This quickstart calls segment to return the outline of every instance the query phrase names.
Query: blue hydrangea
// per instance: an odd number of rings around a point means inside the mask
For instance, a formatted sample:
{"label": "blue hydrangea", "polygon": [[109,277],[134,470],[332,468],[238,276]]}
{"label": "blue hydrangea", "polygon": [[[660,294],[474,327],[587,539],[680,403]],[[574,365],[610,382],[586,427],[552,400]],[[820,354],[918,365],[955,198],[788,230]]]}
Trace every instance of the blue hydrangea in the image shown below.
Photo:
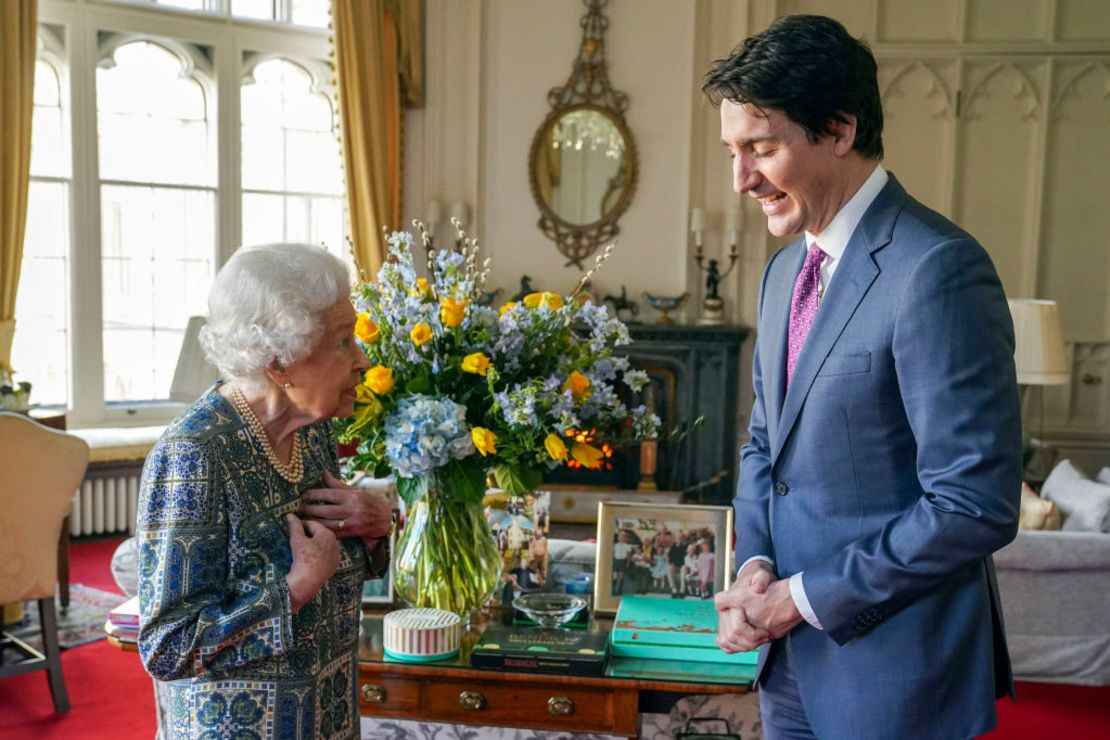
{"label": "blue hydrangea", "polygon": [[401,477],[424,477],[453,459],[461,459],[473,453],[475,449],[465,418],[465,407],[446,398],[416,394],[401,399],[385,421],[386,438],[385,443],[386,455],[392,469]]}

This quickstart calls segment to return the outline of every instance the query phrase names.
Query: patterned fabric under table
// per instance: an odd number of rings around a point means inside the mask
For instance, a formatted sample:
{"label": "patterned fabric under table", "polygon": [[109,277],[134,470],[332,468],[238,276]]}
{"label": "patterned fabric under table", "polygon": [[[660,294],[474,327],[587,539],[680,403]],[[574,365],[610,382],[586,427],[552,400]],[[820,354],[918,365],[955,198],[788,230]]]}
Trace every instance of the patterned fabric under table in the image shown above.
{"label": "patterned fabric under table", "polygon": [[158,694],[168,700],[168,721],[160,733],[166,738],[350,738],[359,736],[356,658],[361,587],[369,566],[366,550],[359,537],[342,538],[339,569],[319,593],[294,616],[285,579],[292,565],[285,514],[298,510],[301,491],[323,486],[323,471],[337,472],[335,440],[328,420],[301,428],[305,472],[299,484],[288,483],[267,461],[261,445],[228,401],[212,389],[175,419],[148,457],[142,480],[138,515],[139,589],[141,604],[140,655],[148,671],[164,684]]}

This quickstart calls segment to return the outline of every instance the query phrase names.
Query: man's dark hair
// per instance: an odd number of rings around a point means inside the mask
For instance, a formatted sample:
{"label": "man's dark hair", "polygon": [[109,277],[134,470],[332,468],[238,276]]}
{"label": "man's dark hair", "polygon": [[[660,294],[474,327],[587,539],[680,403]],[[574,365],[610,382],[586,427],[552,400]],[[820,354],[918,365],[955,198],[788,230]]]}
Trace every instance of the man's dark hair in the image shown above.
{"label": "man's dark hair", "polygon": [[853,148],[867,158],[881,159],[883,155],[882,135],[883,117],[877,82],[877,67],[873,54],[863,42],[852,37],[840,23],[831,18],[815,15],[790,15],[779,18],[764,31],[748,38],[726,58],[715,61],[705,76],[702,90],[715,106],[726,100],[739,105],[750,103],[758,108],[779,110],[804,129],[809,140],[814,143],[823,135],[831,133],[830,125],[833,121],[846,122],[845,114],[854,115],[857,121],[856,137]]}

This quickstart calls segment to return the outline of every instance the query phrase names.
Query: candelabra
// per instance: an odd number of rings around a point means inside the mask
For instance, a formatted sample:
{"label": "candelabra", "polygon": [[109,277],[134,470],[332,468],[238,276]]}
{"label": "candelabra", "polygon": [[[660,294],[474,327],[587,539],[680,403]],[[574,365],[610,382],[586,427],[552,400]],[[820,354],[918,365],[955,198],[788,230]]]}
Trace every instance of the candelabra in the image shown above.
{"label": "candelabra", "polygon": [[737,262],[739,255],[737,244],[739,224],[739,207],[733,204],[725,212],[725,231],[729,237],[728,265],[722,273],[718,259],[705,259],[703,243],[703,236],[705,229],[705,218],[703,209],[697,206],[691,210],[690,221],[690,229],[693,234],[695,250],[694,255],[695,261],[700,271],[705,272],[705,293],[702,304],[702,316],[697,320],[699,324],[716,325],[725,323],[724,301],[719,294],[719,284],[731,271]]}

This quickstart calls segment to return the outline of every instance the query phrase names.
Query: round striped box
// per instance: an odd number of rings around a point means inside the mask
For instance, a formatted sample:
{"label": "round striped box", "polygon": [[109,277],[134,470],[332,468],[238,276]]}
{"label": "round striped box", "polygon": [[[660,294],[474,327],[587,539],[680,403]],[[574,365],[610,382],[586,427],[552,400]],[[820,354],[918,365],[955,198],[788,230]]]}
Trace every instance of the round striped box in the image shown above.
{"label": "round striped box", "polygon": [[385,656],[393,659],[412,662],[422,662],[448,659],[458,654],[461,637],[461,619],[457,614],[445,610],[429,608],[411,608],[392,611],[386,614],[383,621],[383,644]]}

